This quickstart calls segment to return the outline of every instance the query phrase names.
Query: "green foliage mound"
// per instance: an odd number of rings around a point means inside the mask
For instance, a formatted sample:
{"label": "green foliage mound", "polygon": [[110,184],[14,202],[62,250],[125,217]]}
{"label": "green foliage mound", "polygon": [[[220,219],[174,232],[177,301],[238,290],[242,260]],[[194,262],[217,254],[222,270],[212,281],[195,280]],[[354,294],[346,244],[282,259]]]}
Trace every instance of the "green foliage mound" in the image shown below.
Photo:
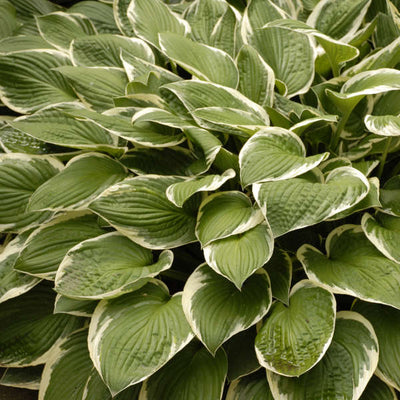
{"label": "green foliage mound", "polygon": [[400,383],[400,14],[398,1],[374,0],[197,0],[191,1],[131,0],[64,2],[64,6],[45,0],[0,0],[0,223],[2,246],[0,257],[0,364],[5,369],[0,384],[37,390],[41,400],[395,400]]}

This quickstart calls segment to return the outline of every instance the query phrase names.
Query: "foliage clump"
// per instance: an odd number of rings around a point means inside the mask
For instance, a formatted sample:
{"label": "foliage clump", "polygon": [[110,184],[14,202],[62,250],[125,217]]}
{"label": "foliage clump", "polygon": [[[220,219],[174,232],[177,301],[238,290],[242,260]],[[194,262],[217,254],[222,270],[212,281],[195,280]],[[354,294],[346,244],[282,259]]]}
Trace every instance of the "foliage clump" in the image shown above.
{"label": "foliage clump", "polygon": [[400,160],[400,25],[398,0],[196,0],[192,1],[130,0],[79,1],[61,5],[45,0],[0,0],[0,224],[2,243],[0,265],[0,365],[6,368],[0,384],[37,390],[41,400],[135,400],[332,400],[394,400],[400,387]]}

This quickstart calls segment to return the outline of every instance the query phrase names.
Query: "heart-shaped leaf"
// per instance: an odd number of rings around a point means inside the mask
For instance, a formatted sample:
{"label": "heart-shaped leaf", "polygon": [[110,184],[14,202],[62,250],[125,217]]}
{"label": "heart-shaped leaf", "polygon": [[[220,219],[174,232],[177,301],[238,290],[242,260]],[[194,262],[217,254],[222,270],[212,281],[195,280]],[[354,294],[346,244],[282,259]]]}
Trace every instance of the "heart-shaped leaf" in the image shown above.
{"label": "heart-shaped leaf", "polygon": [[272,233],[270,228],[267,223],[262,223],[251,229],[239,234],[230,236],[223,239],[213,241],[204,247],[204,256],[207,263],[215,271],[231,281],[241,290],[243,283],[250,276],[267,262],[272,255],[274,244]]}
{"label": "heart-shaped leaf", "polygon": [[242,185],[245,187],[251,184],[279,180],[283,180],[295,177],[301,175],[317,166],[329,156],[329,152],[306,157],[306,150],[303,143],[299,137],[290,131],[277,127],[271,127],[262,129],[249,139],[242,148],[239,155],[239,159]]}
{"label": "heart-shaped leaf", "polygon": [[364,317],[357,313],[349,311],[341,311],[337,315],[334,337],[330,346],[322,360],[313,368],[298,378],[281,376],[270,371],[267,372],[268,380],[274,399],[285,400],[302,400],[306,398],[312,400],[351,399],[359,399],[367,384],[373,374],[378,362],[378,342],[372,326]]}
{"label": "heart-shaped leaf", "polygon": [[244,284],[240,292],[234,284],[217,274],[205,264],[201,264],[192,274],[187,281],[183,293],[182,301],[184,313],[194,332],[212,354],[227,340],[237,333],[245,330],[256,323],[267,313],[271,303],[271,294],[269,276],[263,271],[252,275]]}
{"label": "heart-shaped leaf", "polygon": [[273,70],[275,74],[275,78],[280,81],[285,85],[287,91],[286,95],[292,97],[298,94],[305,93],[310,87],[314,77],[314,62],[316,54],[315,46],[307,35],[279,27],[269,26],[268,25],[254,31],[252,35],[248,38],[249,44],[254,47]]}
{"label": "heart-shaped leaf", "polygon": [[284,376],[299,376],[312,368],[323,357],[331,342],[334,333],[336,310],[336,302],[333,294],[312,282],[307,280],[303,280],[295,285],[291,290],[288,307],[279,302],[274,303],[263,326],[259,331],[255,343],[257,356],[261,365],[267,369]]}
{"label": "heart-shaped leaf", "polygon": [[116,296],[136,290],[147,283],[148,279],[157,275],[162,271],[170,267],[173,260],[173,253],[167,250],[160,254],[158,261],[153,262],[152,252],[140,246],[118,233],[112,232],[93,239],[86,240],[69,250],[62,262],[56,276],[55,287],[59,294],[78,299],[99,299]]}
{"label": "heart-shaped leaf", "polygon": [[365,234],[374,246],[387,257],[395,262],[400,263],[400,252],[398,246],[400,239],[400,218],[383,213],[376,214],[375,218],[367,213],[363,216],[362,223],[362,227]]}
{"label": "heart-shaped leaf", "polygon": [[119,231],[137,243],[147,248],[162,249],[180,246],[195,240],[194,230],[196,221],[194,215],[197,209],[197,199],[189,200],[182,208],[174,206],[167,198],[165,192],[170,185],[182,181],[182,178],[150,175],[127,179],[111,187],[101,194],[95,201],[90,204],[89,208],[104,218]]}
{"label": "heart-shaped leaf", "polygon": [[242,193],[237,191],[223,192],[217,193],[206,198],[201,204],[198,215],[196,229],[196,234],[200,242],[204,246],[215,240],[222,239],[232,235],[236,235],[245,232],[263,222],[264,218],[260,210],[254,207],[248,197]]}
{"label": "heart-shaped leaf", "polygon": [[194,76],[200,79],[212,82],[229,87],[236,88],[238,84],[239,76],[238,70],[232,58],[225,52],[216,48],[199,43],[193,41],[180,35],[172,33],[159,33],[159,41],[162,51],[171,59]]}
{"label": "heart-shaped leaf", "polygon": [[94,312],[90,326],[88,339],[90,355],[96,368],[114,396],[127,387],[142,381],[158,370],[178,352],[189,343],[193,335],[182,311],[181,294],[176,294],[170,298],[167,287],[159,281],[153,281],[138,291],[110,300],[102,300]]}
{"label": "heart-shaped leaf", "polygon": [[400,356],[400,311],[390,307],[378,304],[368,303],[360,301],[356,301],[352,307],[353,310],[361,314],[370,321],[377,335],[379,344],[379,362],[376,374],[389,384],[399,390],[400,388],[400,372],[397,367]]}
{"label": "heart-shaped leaf", "polygon": [[61,215],[54,219],[50,222],[43,225],[32,233],[24,244],[15,263],[14,268],[19,271],[32,275],[48,279],[54,279],[58,267],[68,250],[82,241],[101,235],[105,232],[98,225],[96,216],[84,212]]}
{"label": "heart-shaped leaf", "polygon": [[127,175],[127,171],[125,167],[117,161],[101,154],[89,153],[72,158],[61,172],[41,185],[31,196],[27,209],[31,211],[44,210],[51,210],[56,211],[61,210],[80,209],[84,208],[94,199],[110,186],[124,179]]}
{"label": "heart-shaped leaf", "polygon": [[212,191],[216,190],[222,186],[227,180],[232,179],[236,175],[234,169],[229,169],[221,175],[209,175],[187,179],[185,181],[176,183],[168,187],[166,191],[167,198],[178,207],[182,207],[185,201],[189,198],[194,194],[198,192],[207,191]]}
{"label": "heart-shaped leaf", "polygon": [[267,217],[275,237],[282,235],[290,231],[313,225],[353,206],[367,196],[369,189],[369,183],[366,177],[357,170],[350,167],[341,167],[335,169],[327,175],[324,183],[322,177],[311,172],[299,177],[286,180],[253,185],[253,191],[256,201]]}
{"label": "heart-shaped leaf", "polygon": [[[225,353],[222,349],[218,350],[214,358],[199,342],[193,342],[188,345],[180,352],[160,370],[152,376],[143,384],[140,396],[140,400],[157,400],[161,399],[170,400],[196,400],[200,398],[210,400],[220,400],[224,385],[228,365]],[[194,386],[198,389],[193,390]]]}
{"label": "heart-shaped leaf", "polygon": [[327,257],[318,250],[310,245],[303,245],[298,251],[297,255],[310,279],[319,282],[334,293],[351,295],[366,301],[381,303],[400,308],[400,295],[398,289],[400,282],[400,271],[398,263],[394,262],[383,256],[365,236],[360,226],[344,225],[332,231],[328,236],[326,242]]}

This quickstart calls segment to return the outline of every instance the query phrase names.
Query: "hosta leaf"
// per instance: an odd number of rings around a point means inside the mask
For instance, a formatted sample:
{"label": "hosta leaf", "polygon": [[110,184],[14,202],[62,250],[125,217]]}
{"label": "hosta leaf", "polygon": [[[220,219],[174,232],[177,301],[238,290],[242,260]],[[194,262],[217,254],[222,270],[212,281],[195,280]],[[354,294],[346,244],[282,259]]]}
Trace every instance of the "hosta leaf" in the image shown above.
{"label": "hosta leaf", "polygon": [[98,225],[96,216],[90,214],[78,213],[72,213],[59,216],[48,223],[43,225],[31,234],[21,250],[14,266],[15,269],[31,275],[49,278],[54,278],[56,272],[61,261],[69,249],[84,240],[101,235],[104,232]]}
{"label": "hosta leaf", "polygon": [[140,39],[108,34],[101,34],[101,35],[82,37],[76,38],[73,42],[71,48],[71,56],[74,64],[84,66],[123,67],[123,63],[120,56],[121,49],[137,57],[145,60],[154,64],[154,55],[151,49],[145,42]]}
{"label": "hosta leaf", "polygon": [[140,126],[139,125],[133,126],[130,119],[122,116],[110,114],[111,115],[103,114],[84,109],[68,109],[65,113],[80,119],[91,121],[97,125],[105,129],[109,132],[139,145],[149,147],[168,147],[177,145],[183,141],[184,137],[182,133],[169,130],[155,129],[158,128],[150,125]]}
{"label": "hosta leaf", "polygon": [[[311,172],[303,176],[282,181],[262,183],[253,185],[253,192],[258,204],[267,217],[275,237],[294,230],[313,225],[351,207],[361,201],[367,194],[369,190],[369,181],[357,170],[350,167],[339,167],[328,174],[324,183]],[[298,198],[302,198],[299,204]]]}
{"label": "hosta leaf", "polygon": [[329,153],[325,153],[306,157],[306,150],[302,141],[296,134],[282,128],[276,127],[265,128],[258,132],[247,141],[240,151],[239,158],[242,185],[245,187],[251,184],[293,178],[306,172],[314,168],[329,157]]}
{"label": "hosta leaf", "polygon": [[68,10],[71,13],[76,13],[84,15],[91,20],[94,25],[99,34],[105,33],[118,34],[119,30],[115,23],[113,15],[113,10],[110,6],[99,1],[81,1],[71,6]]}
{"label": "hosta leaf", "polygon": [[248,4],[245,10],[241,26],[241,33],[244,41],[246,42],[249,36],[251,36],[257,30],[263,27],[267,23],[279,19],[286,18],[287,14],[272,1],[270,0],[251,0]]}
{"label": "hosta leaf", "polygon": [[81,300],[69,298],[65,296],[57,295],[54,306],[54,314],[67,314],[84,317],[91,317],[97,305],[98,301],[85,300]]}
{"label": "hosta leaf", "polygon": [[183,36],[190,31],[190,27],[188,23],[170,10],[166,4],[159,0],[132,0],[128,8],[128,17],[132,24],[135,32],[137,36],[151,43],[156,47],[160,48],[158,33],[168,32],[175,33]]}
{"label": "hosta leaf", "polygon": [[285,84],[287,89],[287,96],[292,97],[298,94],[305,93],[310,87],[314,77],[314,69],[315,49],[309,37],[301,33],[278,27],[271,26],[267,26],[255,31],[249,38],[249,44],[255,48],[273,70],[276,78]]}
{"label": "hosta leaf", "polygon": [[400,263],[400,252],[398,246],[400,238],[400,218],[383,213],[376,214],[375,218],[367,213],[363,216],[362,223],[362,227],[365,234],[374,246],[387,257],[395,262]]}
{"label": "hosta leaf", "polygon": [[197,207],[196,199],[188,202],[181,208],[175,206],[167,199],[165,192],[168,186],[181,181],[181,178],[164,176],[149,175],[144,177],[140,176],[126,180],[111,187],[104,192],[95,201],[90,204],[89,208],[104,218],[119,231],[137,243],[145,247],[155,249],[165,249],[180,246],[195,240],[194,230],[195,224],[195,214]]}
{"label": "hosta leaf", "polygon": [[298,256],[309,278],[320,283],[335,293],[352,295],[366,301],[381,303],[400,308],[400,297],[398,289],[400,282],[400,272],[399,265],[383,256],[365,236],[360,226],[345,225],[332,231],[327,238],[326,243],[327,257],[311,245],[303,245],[298,251]]}
{"label": "hosta leaf", "polygon": [[69,250],[62,262],[56,276],[55,287],[59,294],[78,299],[99,299],[118,296],[137,289],[146,284],[149,278],[153,277],[171,266],[173,259],[173,254],[169,249],[160,254],[159,259],[154,262],[151,251],[140,246],[118,233],[112,232],[93,239],[86,240]]}
{"label": "hosta leaf", "polygon": [[196,234],[200,242],[204,246],[215,240],[242,233],[256,226],[264,221],[262,214],[259,209],[255,208],[248,197],[243,193],[236,191],[224,192],[214,194],[206,198],[201,204],[198,215],[198,220],[196,228]]}
{"label": "hosta leaf", "polygon": [[210,129],[247,137],[250,134],[257,131],[261,128],[269,124],[264,120],[263,120],[249,112],[238,109],[226,107],[206,107],[194,110],[191,114],[197,121],[201,125]]}
{"label": "hosta leaf", "polygon": [[2,102],[14,111],[22,113],[30,113],[46,106],[63,102],[69,102],[76,101],[76,96],[71,87],[63,76],[53,68],[70,65],[69,59],[61,53],[57,52],[48,53],[48,52],[25,51],[18,53],[0,56],[0,97]]}
{"label": "hosta leaf", "polygon": [[95,110],[100,112],[113,107],[114,105],[112,98],[124,95],[126,86],[128,82],[126,75],[121,69],[109,67],[98,67],[66,66],[57,68],[57,71],[70,81],[74,89],[84,103]]}
{"label": "hosta leaf", "polygon": [[257,372],[243,377],[234,381],[230,384],[226,399],[227,400],[274,400],[274,399],[270,390],[268,382],[266,378],[265,371],[261,370]]}
{"label": "hosta leaf", "polygon": [[37,17],[37,23],[41,36],[52,45],[62,51],[68,52],[71,42],[75,39],[82,36],[93,35],[97,33],[91,21],[83,15],[79,14],[70,14],[63,12],[57,12],[50,14]]}
{"label": "hosta leaf", "polygon": [[263,59],[254,48],[248,45],[244,45],[239,52],[236,60],[239,73],[239,81],[238,90],[252,101],[262,106],[272,106],[273,102],[273,95],[275,83],[275,76],[272,69]]}
{"label": "hosta leaf", "polygon": [[289,293],[291,284],[292,276],[292,263],[289,254],[279,249],[275,248],[274,252],[272,256],[264,268],[265,268],[271,280],[272,292],[273,297],[277,299],[283,303],[288,306],[289,304]]}
{"label": "hosta leaf", "polygon": [[377,336],[379,344],[379,360],[376,374],[387,383],[399,390],[400,386],[400,372],[398,368],[400,357],[400,343],[399,339],[400,333],[400,311],[384,305],[368,303],[360,301],[356,301],[351,309],[363,315],[372,324]]}
{"label": "hosta leaf", "polygon": [[192,175],[190,167],[196,160],[192,153],[184,148],[177,147],[175,148],[163,148],[159,149],[155,148],[135,148],[120,159],[121,163],[136,174],[139,175],[153,174],[162,175],[177,175],[179,176]]}
{"label": "hosta leaf", "polygon": [[13,387],[22,388],[33,390],[37,390],[39,389],[43,366],[40,365],[38,366],[22,368],[10,368],[6,369],[0,380],[0,385]]}
{"label": "hosta leaf", "polygon": [[269,372],[267,373],[270,386],[274,399],[287,400],[326,400],[337,399],[354,400],[359,399],[368,382],[372,376],[378,361],[378,342],[371,324],[358,313],[347,311],[337,313],[335,332],[330,346],[322,360],[312,369],[298,378],[286,377]]}
{"label": "hosta leaf", "polygon": [[212,45],[211,37],[214,30],[228,8],[228,3],[224,0],[194,0],[185,11],[184,16],[191,26],[191,35],[194,40],[201,43]]}
{"label": "hosta leaf", "polygon": [[205,264],[201,264],[192,274],[187,281],[183,293],[182,302],[185,315],[190,324],[193,331],[212,354],[229,338],[257,323],[267,313],[271,303],[271,297],[270,282],[267,274],[263,270],[255,274],[246,281],[240,291],[230,282],[217,274]]}
{"label": "hosta leaf", "polygon": [[204,247],[204,256],[206,261],[215,271],[231,281],[240,289],[244,281],[267,262],[272,255],[274,243],[271,230],[267,224],[263,223],[251,229],[237,235],[230,236],[223,239],[213,241]]}
{"label": "hosta leaf", "polygon": [[50,218],[52,214],[48,212],[26,212],[26,207],[33,192],[47,180],[58,173],[63,168],[63,164],[54,158],[46,156],[39,156],[20,154],[1,154],[0,159],[0,229],[18,231],[19,229],[37,225]]}
{"label": "hosta leaf", "polygon": [[398,38],[393,42],[379,50],[374,52],[366,58],[362,59],[359,63],[348,69],[343,73],[347,76],[352,76],[358,73],[370,70],[373,70],[381,68],[395,68],[396,64],[400,61],[400,39]]}
{"label": "hosta leaf", "polygon": [[193,335],[182,311],[181,294],[176,294],[170,298],[167,288],[159,281],[155,281],[148,284],[138,291],[110,300],[101,301],[95,311],[91,321],[89,332],[89,351],[94,364],[113,395],[127,387],[144,380],[158,370],[167,362],[191,340]]}
{"label": "hosta leaf", "polygon": [[239,31],[240,27],[241,15],[236,8],[229,5],[226,10],[217,23],[214,28],[212,34],[210,38],[213,46],[222,50],[229,54],[233,57],[236,55],[242,44],[242,39]]}
{"label": "hosta leaf", "polygon": [[40,279],[27,275],[18,272],[13,269],[15,262],[27,236],[27,234],[18,236],[7,245],[2,251],[0,255],[0,280],[1,284],[0,289],[0,303],[1,303],[15,297],[19,296],[28,291],[33,287],[40,282]]}
{"label": "hosta leaf", "polygon": [[[260,366],[257,359],[255,351],[254,342],[257,333],[255,325],[247,330],[237,333],[226,342],[223,344],[228,357],[228,380],[232,381],[260,369]],[[264,376],[265,378],[265,371]]]}
{"label": "hosta leaf", "polygon": [[[265,122],[265,126],[269,124],[269,119],[267,114],[262,107],[250,100],[239,92],[234,89],[207,82],[199,81],[190,80],[186,81],[176,82],[170,84],[164,85],[162,90],[167,90],[175,94],[190,112],[200,108],[209,107],[225,107],[245,111],[249,113],[253,113],[255,117]],[[230,123],[230,118],[227,118],[225,122]],[[201,120],[197,121],[201,126]]]}
{"label": "hosta leaf", "polygon": [[62,110],[54,109],[47,109],[28,116],[24,116],[13,120],[10,124],[13,128],[17,129],[35,138],[45,142],[68,147],[95,150],[107,150],[111,152],[116,151],[116,140],[108,132],[91,122],[81,121],[67,115]]}
{"label": "hosta leaf", "polygon": [[53,315],[54,293],[51,288],[43,285],[38,285],[23,295],[7,301],[0,306],[0,321],[1,325],[7,327],[0,332],[0,362],[3,366],[18,367],[36,365],[43,363],[47,358],[52,349],[56,346],[58,341],[64,336],[80,327],[81,323],[78,319],[72,316],[64,315]]}
{"label": "hosta leaf", "polygon": [[221,175],[209,175],[187,179],[185,181],[176,183],[168,187],[166,191],[167,198],[177,206],[182,207],[185,201],[189,198],[194,194],[198,192],[207,191],[214,191],[220,188],[226,181],[235,177],[235,172],[233,169],[229,169]]}
{"label": "hosta leaf", "polygon": [[12,35],[17,28],[19,24],[16,15],[16,11],[13,5],[9,1],[5,0],[1,0],[0,3],[0,39],[5,38]]}
{"label": "hosta leaf", "polygon": [[352,38],[357,30],[360,26],[372,0],[321,0],[313,10],[308,18],[307,23],[323,33],[335,39],[338,39],[347,42]]}
{"label": "hosta leaf", "polygon": [[79,400],[83,398],[84,389],[89,376],[93,369],[93,364],[90,358],[87,343],[87,330],[85,329],[74,333],[70,335],[60,343],[58,347],[48,359],[45,366],[40,387],[39,398],[42,400],[54,400],[62,398],[67,398]]}
{"label": "hosta leaf", "polygon": [[304,280],[295,285],[291,290],[288,307],[279,302],[274,303],[263,326],[259,331],[255,343],[257,357],[262,366],[281,375],[288,376],[299,376],[312,368],[323,356],[329,347],[334,333],[336,310],[336,302],[333,294],[310,281]]}
{"label": "hosta leaf", "polygon": [[130,3],[130,0],[114,0],[113,3],[113,7],[114,17],[116,24],[120,30],[125,36],[132,37],[134,36],[134,32],[131,24],[128,18],[127,13],[128,7]]}
{"label": "hosta leaf", "polygon": [[382,381],[374,375],[368,383],[366,388],[360,398],[360,400],[397,400],[397,396],[393,388],[389,386]]}
{"label": "hosta leaf", "polygon": [[226,53],[221,50],[199,43],[193,41],[180,35],[171,33],[161,33],[159,36],[159,41],[162,51],[171,59],[194,76],[200,79],[216,83],[225,86],[235,88],[237,87],[239,77],[238,70],[232,58]]}
{"label": "hosta leaf", "polygon": [[44,40],[42,37],[38,36],[19,35],[17,36],[11,36],[0,40],[0,54],[10,54],[15,53],[24,52],[28,50],[34,50],[39,52],[47,50],[50,54],[55,50],[54,47]]}
{"label": "hosta leaf", "polygon": [[99,153],[88,153],[73,158],[69,161],[64,169],[58,174],[41,185],[31,196],[27,209],[32,211],[43,210],[51,210],[82,209],[106,189],[116,183],[124,179],[127,175],[127,171],[125,167],[117,161]]}
{"label": "hosta leaf", "polygon": [[289,29],[299,33],[303,33],[315,38],[322,47],[335,75],[339,75],[340,65],[345,62],[352,60],[359,55],[359,51],[357,48],[350,45],[334,39],[329,36],[322,33],[306,24],[296,20],[286,19],[279,20],[269,23],[268,26],[277,26]]}
{"label": "hosta leaf", "polygon": [[394,90],[400,90],[400,71],[388,68],[382,68],[375,70],[362,72],[352,77],[344,84],[339,92],[335,92],[329,89],[326,89],[326,93],[328,97],[340,110],[343,114],[349,114],[363,97],[367,95],[383,93]]}
{"label": "hosta leaf", "polygon": [[363,210],[374,207],[381,207],[381,204],[379,200],[379,179],[375,177],[368,179],[370,187],[369,191],[366,197],[363,198],[360,202],[346,210],[334,215],[331,219],[332,220],[342,219],[346,217],[356,213]]}
{"label": "hosta leaf", "polygon": [[225,353],[222,349],[218,350],[214,358],[199,342],[193,342],[188,345],[180,352],[160,370],[152,376],[143,384],[140,396],[140,400],[157,400],[161,399],[170,400],[196,400],[200,398],[210,400],[220,400],[222,395],[228,365]]}
{"label": "hosta leaf", "polygon": [[369,131],[377,135],[384,136],[400,136],[400,117],[396,116],[389,115],[379,116],[371,115],[367,115],[364,120],[365,125],[368,130]]}

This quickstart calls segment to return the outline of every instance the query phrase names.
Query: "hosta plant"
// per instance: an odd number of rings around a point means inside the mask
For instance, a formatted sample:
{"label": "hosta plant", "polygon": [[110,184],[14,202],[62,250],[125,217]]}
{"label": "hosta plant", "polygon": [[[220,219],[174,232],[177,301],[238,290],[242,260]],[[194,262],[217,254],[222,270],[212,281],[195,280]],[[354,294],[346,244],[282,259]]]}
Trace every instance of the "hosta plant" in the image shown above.
{"label": "hosta plant", "polygon": [[0,385],[38,390],[39,400],[342,400],[394,400],[400,387],[400,21],[399,0],[203,0],[185,1],[135,0],[51,2],[46,0],[0,0],[0,222],[2,246],[0,257]]}

